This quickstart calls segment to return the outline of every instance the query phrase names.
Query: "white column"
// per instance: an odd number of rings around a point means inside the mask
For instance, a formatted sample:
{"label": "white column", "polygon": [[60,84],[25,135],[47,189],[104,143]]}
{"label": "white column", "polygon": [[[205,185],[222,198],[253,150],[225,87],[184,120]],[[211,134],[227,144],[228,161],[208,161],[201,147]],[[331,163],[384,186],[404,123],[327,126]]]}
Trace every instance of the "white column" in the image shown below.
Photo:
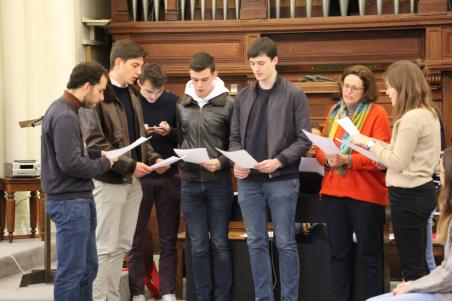
{"label": "white column", "polygon": [[[76,53],[83,53],[76,45],[82,49],[80,36],[81,16],[76,14],[76,7],[75,0],[16,0],[12,1],[1,0],[0,13],[0,23],[2,54],[0,69],[2,88],[0,96],[3,104],[0,121],[3,137],[0,134],[1,150],[0,164],[3,169],[3,163],[18,159],[34,159],[40,161],[40,139],[41,127],[31,128],[20,128],[17,121],[36,118],[44,114],[49,104],[63,93],[72,67],[81,59],[76,57]],[[28,201],[24,200],[16,209],[16,233],[24,233],[29,231],[29,222]],[[28,195],[23,193],[17,193],[15,201],[23,199]]]}

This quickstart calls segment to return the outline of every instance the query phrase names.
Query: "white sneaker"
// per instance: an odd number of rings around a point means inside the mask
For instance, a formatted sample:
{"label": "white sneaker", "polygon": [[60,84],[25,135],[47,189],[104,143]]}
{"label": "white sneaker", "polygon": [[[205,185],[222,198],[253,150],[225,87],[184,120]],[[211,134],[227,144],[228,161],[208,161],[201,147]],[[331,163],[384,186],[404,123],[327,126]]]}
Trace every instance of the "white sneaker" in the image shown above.
{"label": "white sneaker", "polygon": [[164,301],[176,301],[176,299],[175,294],[166,294],[164,295],[163,295],[161,300]]}
{"label": "white sneaker", "polygon": [[143,295],[135,295],[134,297],[133,295],[132,301],[146,301],[145,296]]}

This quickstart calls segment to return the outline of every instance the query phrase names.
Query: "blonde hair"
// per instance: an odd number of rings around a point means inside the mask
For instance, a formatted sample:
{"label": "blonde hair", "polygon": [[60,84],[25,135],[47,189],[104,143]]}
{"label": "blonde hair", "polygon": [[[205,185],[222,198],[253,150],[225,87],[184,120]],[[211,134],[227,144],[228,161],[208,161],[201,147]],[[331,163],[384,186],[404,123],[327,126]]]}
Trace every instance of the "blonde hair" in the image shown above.
{"label": "blonde hair", "polygon": [[397,99],[394,108],[394,120],[398,120],[407,112],[413,109],[422,108],[430,110],[437,119],[437,115],[432,104],[431,98],[430,87],[424,74],[418,65],[410,61],[402,60],[391,64],[385,72],[384,77],[388,84],[397,91]]}
{"label": "blonde hair", "polygon": [[449,224],[452,219],[452,148],[449,148],[444,151],[444,154],[441,163],[444,169],[444,184],[441,190],[438,200],[438,206],[440,210],[440,218],[437,227],[437,241],[444,244],[448,236],[448,230]]}

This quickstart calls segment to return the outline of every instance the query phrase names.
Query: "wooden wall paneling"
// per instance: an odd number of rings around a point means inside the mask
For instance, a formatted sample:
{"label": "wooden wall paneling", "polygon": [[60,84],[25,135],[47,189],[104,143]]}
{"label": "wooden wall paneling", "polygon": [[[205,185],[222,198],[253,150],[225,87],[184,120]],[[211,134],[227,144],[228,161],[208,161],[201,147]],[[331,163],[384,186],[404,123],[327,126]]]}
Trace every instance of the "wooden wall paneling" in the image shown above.
{"label": "wooden wall paneling", "polygon": [[305,93],[308,100],[310,117],[311,121],[316,121],[319,125],[323,126],[327,113],[333,104],[337,101],[338,97],[338,84],[335,82],[308,82],[304,83],[300,82],[296,82],[295,85],[302,89]]}
{"label": "wooden wall paneling", "polygon": [[291,34],[275,34],[267,35],[277,43],[279,60],[281,64],[293,65],[308,62],[312,64],[343,64],[380,62],[390,62],[401,59],[410,59],[423,58],[425,54],[424,30],[413,29],[409,30],[353,32],[315,33]]}
{"label": "wooden wall paneling", "polygon": [[443,103],[442,101],[443,120],[445,129],[446,141],[448,146],[452,146],[452,72],[448,71],[443,73],[442,79],[443,87]]}
{"label": "wooden wall paneling", "polygon": [[427,63],[440,61],[442,57],[442,40],[441,42],[442,35],[442,31],[441,27],[430,27],[426,28],[426,54],[425,58]]}
{"label": "wooden wall paneling", "polygon": [[[237,34],[233,33],[219,34],[213,36],[210,34],[186,34],[177,33],[173,34],[132,34],[128,36],[135,40],[147,50],[149,54],[146,60],[150,62],[162,64],[169,76],[185,76],[192,56],[196,53],[202,51],[210,53],[215,59],[218,70],[223,74],[243,74],[251,72],[248,65],[246,51],[249,46],[260,35],[252,34]],[[123,38],[123,35],[115,35],[113,39]]]}
{"label": "wooden wall paneling", "polygon": [[168,21],[173,21],[178,20],[177,0],[167,0],[167,7],[164,13],[164,19]]}
{"label": "wooden wall paneling", "polygon": [[241,0],[240,13],[240,19],[263,19],[267,18],[267,1],[265,0]]}
{"label": "wooden wall paneling", "polygon": [[231,20],[180,21],[174,22],[169,21],[147,22],[113,22],[109,24],[107,28],[113,36],[121,32],[142,34],[146,33],[151,35],[165,33],[170,35],[176,33],[201,33],[214,35],[223,33],[260,34],[265,35],[279,33],[306,33],[310,32],[315,33],[326,32],[333,33],[337,32],[374,31],[383,31],[424,29],[433,26],[450,26],[452,18],[452,14],[432,16],[429,15],[423,16],[406,14],[402,16],[394,15],[375,16],[375,15],[341,17],[309,18],[289,18],[258,20],[241,21]]}
{"label": "wooden wall paneling", "polygon": [[441,59],[443,60],[452,62],[452,27],[443,27],[442,30],[442,40],[441,38],[442,44],[442,54]]}
{"label": "wooden wall paneling", "polygon": [[111,0],[111,17],[113,22],[125,22],[129,21],[130,17],[127,0]]}
{"label": "wooden wall paneling", "polygon": [[[263,0],[241,0],[240,19],[265,19],[267,16],[267,1]],[[436,14],[447,14],[447,0],[420,0],[418,6],[418,13],[427,15]],[[112,20],[115,22],[122,22],[129,21],[129,16],[127,0],[111,0],[111,4]],[[165,13],[165,20],[178,20],[177,5],[175,0],[168,0],[168,9]],[[301,3],[297,3],[297,10],[304,12],[305,8]],[[281,17],[286,16],[283,13],[287,5],[282,0],[282,12]],[[314,1],[314,9],[319,4]],[[373,14],[372,8],[367,14]],[[304,16],[304,13],[298,13],[297,16],[301,15]],[[388,7],[388,5],[384,5],[384,9]],[[401,6],[407,3],[402,2]],[[405,10],[401,10],[402,14]]]}
{"label": "wooden wall paneling", "polygon": [[419,0],[418,5],[418,14],[431,14],[429,15],[436,14],[446,14],[448,9],[448,5],[447,0]]}

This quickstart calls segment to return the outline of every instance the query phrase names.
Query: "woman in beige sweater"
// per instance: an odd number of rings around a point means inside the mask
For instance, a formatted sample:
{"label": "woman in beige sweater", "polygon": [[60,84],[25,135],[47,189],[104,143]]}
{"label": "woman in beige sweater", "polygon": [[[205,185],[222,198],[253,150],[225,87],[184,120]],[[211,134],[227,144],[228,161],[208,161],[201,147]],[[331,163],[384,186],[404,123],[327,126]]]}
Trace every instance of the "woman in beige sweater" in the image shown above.
{"label": "woman in beige sweater", "polygon": [[411,281],[402,283],[397,286],[392,293],[390,293],[369,299],[368,301],[431,301],[435,300],[446,301],[452,301],[452,226],[450,222],[452,218],[452,148],[448,148],[444,153],[440,166],[440,178],[442,187],[438,203],[440,210],[440,220],[438,224],[438,241],[445,244],[444,253],[444,260],[441,265],[437,267],[429,274],[415,281]]}
{"label": "woman in beige sweater", "polygon": [[389,66],[384,75],[387,88],[386,93],[389,97],[394,108],[394,121],[391,143],[389,144],[359,134],[352,137],[352,142],[364,146],[377,156],[381,165],[387,167],[386,182],[390,199],[392,222],[397,249],[400,259],[403,279],[409,281],[418,279],[429,273],[426,261],[426,230],[428,218],[435,205],[436,197],[432,176],[440,158],[440,126],[438,117],[431,104],[430,89],[424,75],[418,66],[408,61],[399,61]]}

